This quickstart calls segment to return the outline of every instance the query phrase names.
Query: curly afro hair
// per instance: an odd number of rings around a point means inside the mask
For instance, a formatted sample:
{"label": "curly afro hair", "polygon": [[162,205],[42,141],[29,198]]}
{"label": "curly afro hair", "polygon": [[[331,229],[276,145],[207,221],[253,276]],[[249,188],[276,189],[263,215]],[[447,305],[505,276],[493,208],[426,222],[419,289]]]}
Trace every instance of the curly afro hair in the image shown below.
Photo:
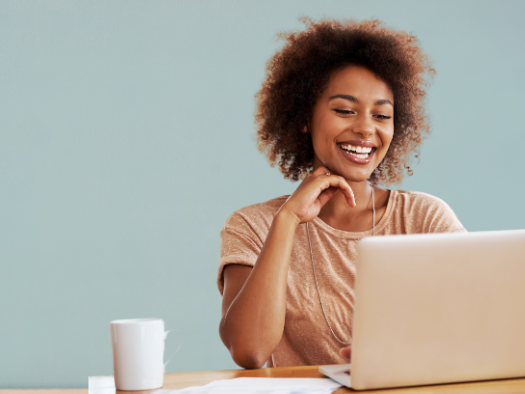
{"label": "curly afro hair", "polygon": [[380,164],[371,175],[369,181],[373,184],[381,183],[387,185],[401,182],[405,169],[408,174],[413,174],[407,163],[413,154],[416,158],[423,138],[429,131],[429,126],[423,105],[427,87],[435,73],[427,57],[419,47],[417,38],[411,34],[385,27],[380,21],[375,20],[358,22],[353,20],[343,21],[325,20],[315,23],[307,17],[299,18],[307,26],[303,32],[281,32],[278,36],[287,42],[267,63],[265,80],[260,91],[256,94],[257,106],[255,119],[258,126],[257,136],[259,150],[265,153],[272,167],[277,163],[285,178],[295,181],[303,178],[313,167],[314,151],[310,134],[302,132],[317,98],[327,86],[332,73],[350,65],[359,65],[370,70],[388,85],[394,95],[394,134],[389,150]]}

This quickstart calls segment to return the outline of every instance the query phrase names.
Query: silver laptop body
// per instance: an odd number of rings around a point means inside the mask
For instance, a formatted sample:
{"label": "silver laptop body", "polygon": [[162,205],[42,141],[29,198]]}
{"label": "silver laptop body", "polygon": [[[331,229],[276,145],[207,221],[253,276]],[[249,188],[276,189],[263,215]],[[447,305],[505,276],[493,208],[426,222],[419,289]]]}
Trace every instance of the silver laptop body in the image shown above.
{"label": "silver laptop body", "polygon": [[525,376],[525,230],[513,230],[457,234],[431,234],[367,237],[358,243],[357,271],[351,364],[351,374],[348,365],[322,366],[320,372],[356,390],[518,377]]}

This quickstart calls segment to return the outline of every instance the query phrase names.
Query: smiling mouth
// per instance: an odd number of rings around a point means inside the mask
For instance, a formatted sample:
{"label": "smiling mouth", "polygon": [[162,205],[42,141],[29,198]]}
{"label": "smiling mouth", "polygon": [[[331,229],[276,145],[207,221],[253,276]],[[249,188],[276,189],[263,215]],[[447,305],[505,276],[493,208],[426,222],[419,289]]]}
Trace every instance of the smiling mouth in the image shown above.
{"label": "smiling mouth", "polygon": [[374,148],[370,147],[359,146],[348,144],[338,144],[339,147],[344,151],[348,153],[352,156],[359,159],[366,159],[370,157],[377,148],[373,147]]}

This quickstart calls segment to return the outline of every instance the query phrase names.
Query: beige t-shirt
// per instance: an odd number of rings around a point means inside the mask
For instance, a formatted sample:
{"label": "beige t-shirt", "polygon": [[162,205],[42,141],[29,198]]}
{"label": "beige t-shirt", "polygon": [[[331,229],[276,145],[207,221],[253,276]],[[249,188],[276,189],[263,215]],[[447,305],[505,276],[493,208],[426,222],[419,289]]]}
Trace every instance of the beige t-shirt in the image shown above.
{"label": "beige t-shirt", "polygon": [[[338,364],[349,362],[340,356],[339,351],[342,346],[333,337],[323,317],[315,284],[305,224],[300,224],[297,229],[293,243],[287,282],[287,307],[283,336],[268,362],[269,367]],[[354,301],[356,246],[359,239],[372,234],[372,230],[361,232],[350,232],[334,229],[316,217],[309,224],[311,241],[316,272],[323,302],[328,319],[336,335],[344,342],[351,342],[351,335]],[[466,232],[450,207],[440,199],[424,193],[391,190],[385,214],[376,225],[376,235],[451,232]],[[228,218],[221,233],[221,257],[218,276],[219,291],[223,294],[223,268],[229,264],[254,266],[265,241],[274,216],[289,196],[284,196],[237,210]]]}

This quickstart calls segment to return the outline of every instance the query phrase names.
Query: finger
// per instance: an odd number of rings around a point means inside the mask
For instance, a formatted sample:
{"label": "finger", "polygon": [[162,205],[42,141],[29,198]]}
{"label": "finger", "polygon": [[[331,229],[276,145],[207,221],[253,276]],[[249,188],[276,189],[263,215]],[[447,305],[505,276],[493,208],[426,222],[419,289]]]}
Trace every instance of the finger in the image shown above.
{"label": "finger", "polygon": [[342,357],[350,361],[351,355],[351,348],[352,347],[349,346],[341,348],[340,353]]}
{"label": "finger", "polygon": [[352,207],[356,207],[355,195],[354,195],[353,191],[350,186],[348,186],[350,195],[349,198],[345,193],[345,195],[347,198],[347,203]]}
{"label": "finger", "polygon": [[316,176],[323,175],[327,175],[325,174],[330,173],[330,171],[327,167],[323,166],[319,166],[312,174],[312,175]]}
{"label": "finger", "polygon": [[325,205],[333,196],[337,191],[339,189],[334,187],[328,187],[330,188],[324,190],[318,197],[319,202],[320,200],[321,207]]}
{"label": "finger", "polygon": [[348,203],[351,207],[355,207],[356,205],[354,194],[351,188],[343,177],[340,176],[330,175],[331,176],[319,177],[319,179],[323,180],[324,185],[323,189],[327,189],[329,187],[336,187],[340,189],[345,197]]}

